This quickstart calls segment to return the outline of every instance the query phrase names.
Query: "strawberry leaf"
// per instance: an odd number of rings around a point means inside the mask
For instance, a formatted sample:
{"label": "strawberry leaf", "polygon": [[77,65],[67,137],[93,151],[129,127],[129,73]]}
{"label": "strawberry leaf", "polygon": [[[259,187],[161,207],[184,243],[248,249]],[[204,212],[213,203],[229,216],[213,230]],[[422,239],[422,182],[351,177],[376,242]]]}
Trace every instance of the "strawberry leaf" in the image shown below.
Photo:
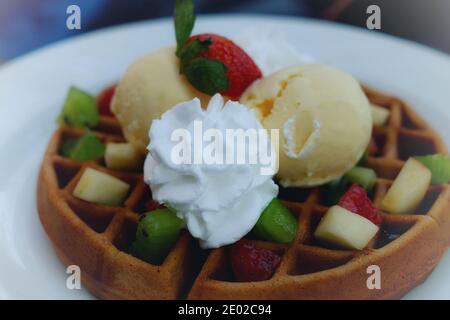
{"label": "strawberry leaf", "polygon": [[226,91],[229,85],[229,81],[226,75],[227,67],[219,61],[200,57],[194,59],[184,66],[183,65],[184,73],[190,82],[196,89],[209,95],[213,95],[219,92]]}
{"label": "strawberry leaf", "polygon": [[211,39],[209,38],[203,41],[199,39],[195,39],[189,43],[184,46],[180,52],[180,72],[184,74],[184,67],[187,65],[195,58],[201,53],[207,51],[212,43]]}
{"label": "strawberry leaf", "polygon": [[197,39],[187,42],[195,24],[194,5],[193,0],[176,0],[174,15],[174,21],[177,46],[176,54],[180,59],[180,73],[185,74],[189,82],[198,90],[210,95],[227,90],[229,86],[229,81],[226,75],[227,67],[220,61],[198,56],[202,53],[208,51],[212,41],[210,38],[203,40]]}
{"label": "strawberry leaf", "polygon": [[176,53],[178,57],[185,43],[189,37],[193,29],[195,22],[194,7],[193,0],[176,0],[174,15],[175,35],[176,33],[177,49]]}

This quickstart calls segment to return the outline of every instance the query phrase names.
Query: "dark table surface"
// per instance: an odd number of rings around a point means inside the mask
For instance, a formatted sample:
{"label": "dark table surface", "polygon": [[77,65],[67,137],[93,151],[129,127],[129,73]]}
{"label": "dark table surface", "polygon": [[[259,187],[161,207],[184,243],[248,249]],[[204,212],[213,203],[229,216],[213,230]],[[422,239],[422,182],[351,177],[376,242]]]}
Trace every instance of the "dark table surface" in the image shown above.
{"label": "dark table surface", "polygon": [[[174,0],[0,0],[0,61],[9,60],[47,44],[81,33],[113,25],[134,21],[150,19],[172,15]],[[261,0],[196,0],[196,12],[201,13],[264,13],[332,19],[340,22],[365,27],[367,18],[366,9],[371,4],[378,4],[382,11],[382,31],[420,42],[450,53],[450,0]],[[80,31],[68,30],[66,26],[66,8],[72,4],[76,4],[81,8],[82,27]]]}

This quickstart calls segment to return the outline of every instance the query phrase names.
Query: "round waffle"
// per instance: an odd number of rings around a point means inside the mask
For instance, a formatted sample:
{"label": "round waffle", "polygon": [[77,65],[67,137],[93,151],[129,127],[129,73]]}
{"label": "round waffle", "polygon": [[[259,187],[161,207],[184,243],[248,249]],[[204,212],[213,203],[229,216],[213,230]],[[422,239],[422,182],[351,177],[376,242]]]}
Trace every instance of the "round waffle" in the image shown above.
{"label": "round waffle", "polygon": [[[450,185],[434,185],[430,187],[425,198],[414,213],[409,215],[383,215],[383,223],[377,235],[364,250],[358,251],[331,249],[315,241],[312,233],[327,210],[323,203],[324,188],[303,189],[297,188],[280,188],[279,196],[298,218],[298,233],[294,242],[288,245],[257,241],[258,245],[275,250],[282,256],[281,263],[270,280],[258,282],[237,282],[234,277],[227,247],[206,251],[199,248],[196,241],[185,230],[162,264],[153,266],[130,255],[128,250],[134,238],[139,216],[146,211],[144,203],[151,198],[149,188],[144,184],[141,173],[120,172],[107,169],[103,161],[77,162],[61,156],[61,146],[66,139],[81,136],[84,130],[69,128],[59,128],[52,137],[43,161],[38,183],[38,208],[41,221],[59,257],[65,265],[77,265],[81,268],[83,284],[97,297],[108,299],[360,299],[385,299],[398,298],[423,281],[436,265],[450,242]],[[396,98],[365,88],[366,93],[371,102],[389,109],[390,117],[386,127],[375,127],[373,133],[380,152],[367,162],[377,173],[378,178],[372,197],[377,207],[406,160],[411,156],[448,152],[442,140],[407,104]],[[132,187],[123,207],[111,207],[89,203],[73,197],[72,192],[84,170],[89,167],[109,173],[129,183]],[[119,124],[114,118],[103,117],[94,132],[102,141],[124,141]],[[367,283],[372,265],[379,266],[381,273],[381,289],[368,289]]]}

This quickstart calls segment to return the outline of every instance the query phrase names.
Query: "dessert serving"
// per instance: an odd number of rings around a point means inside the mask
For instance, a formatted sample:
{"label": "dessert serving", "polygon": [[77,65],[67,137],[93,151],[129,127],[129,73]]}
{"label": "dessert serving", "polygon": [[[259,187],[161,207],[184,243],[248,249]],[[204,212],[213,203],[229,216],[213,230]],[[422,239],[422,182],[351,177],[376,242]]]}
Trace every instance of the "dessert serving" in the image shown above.
{"label": "dessert serving", "polygon": [[[176,45],[152,52],[136,60],[117,83],[95,96],[79,88],[70,88],[58,120],[58,127],[47,148],[39,175],[37,199],[40,219],[59,257],[64,264],[80,266],[83,284],[96,296],[105,299],[388,299],[399,298],[426,279],[447,249],[450,239],[450,160],[444,143],[434,130],[405,102],[362,85],[347,72],[322,64],[312,64],[288,44],[269,37],[255,37],[256,45],[249,36],[236,41],[214,34],[191,35],[195,19],[192,1],[178,0],[174,14]],[[380,272],[378,285],[370,285],[372,270]],[[239,137],[243,132],[245,148],[239,148]],[[273,41],[280,50],[270,49]]]}

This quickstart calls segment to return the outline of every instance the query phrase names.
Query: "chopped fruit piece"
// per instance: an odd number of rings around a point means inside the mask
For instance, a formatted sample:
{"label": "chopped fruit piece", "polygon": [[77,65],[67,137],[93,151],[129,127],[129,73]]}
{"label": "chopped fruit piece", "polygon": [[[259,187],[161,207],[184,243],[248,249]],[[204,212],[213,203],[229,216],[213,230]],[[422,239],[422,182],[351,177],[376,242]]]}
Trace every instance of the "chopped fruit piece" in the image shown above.
{"label": "chopped fruit piece", "polygon": [[323,188],[321,194],[322,199],[321,200],[324,205],[329,206],[336,205],[344,194],[345,194],[351,185],[351,182],[346,179],[347,178],[342,177],[342,178],[337,179],[330,182],[326,185],[321,188]]}
{"label": "chopped fruit piece", "polygon": [[346,209],[339,206],[333,206],[327,212],[320,222],[314,234],[315,237],[319,240],[346,248],[360,250],[366,247],[369,242],[375,235],[380,228],[367,219]]}
{"label": "chopped fruit piece", "polygon": [[297,227],[297,221],[291,212],[279,200],[275,198],[269,204],[262,213],[253,230],[253,233],[264,240],[282,243],[289,243],[293,241],[296,235]]}
{"label": "chopped fruit piece", "polygon": [[81,161],[95,160],[99,159],[103,157],[105,152],[105,144],[92,133],[88,132],[79,139],[70,139],[66,141],[63,145],[62,150],[64,156],[74,160]]}
{"label": "chopped fruit piece", "polygon": [[340,206],[369,220],[376,225],[380,225],[382,221],[382,218],[377,208],[373,204],[367,194],[366,190],[358,185],[354,183],[349,190],[345,193],[339,202],[339,206]]}
{"label": "chopped fruit piece", "polygon": [[424,165],[430,170],[432,174],[432,178],[431,182],[434,184],[444,184],[450,182],[450,157],[446,155],[440,154],[434,154],[436,155],[420,156],[414,158]]}
{"label": "chopped fruit piece", "polygon": [[113,206],[118,206],[122,204],[129,190],[130,186],[126,183],[115,177],[105,173],[89,168],[83,173],[73,192],[73,195],[78,198],[89,202]]}
{"label": "chopped fruit piece", "polygon": [[149,199],[145,204],[145,208],[149,211],[153,211],[153,210],[166,208],[166,206],[152,199]]}
{"label": "chopped fruit piece", "polygon": [[372,137],[369,142],[369,145],[367,150],[368,156],[374,156],[378,154],[379,153],[379,149],[375,139]]}
{"label": "chopped fruit piece", "polygon": [[381,208],[386,211],[393,214],[402,214],[411,213],[419,204],[423,200],[431,181],[431,172],[428,168],[418,161],[412,158],[410,158],[404,165],[399,174],[394,181],[392,185],[382,201]]}
{"label": "chopped fruit piece", "polygon": [[150,263],[161,264],[168,253],[179,237],[180,231],[184,226],[184,222],[171,210],[166,208],[164,209],[159,209],[146,213],[140,221],[137,228],[136,239],[133,243],[131,249],[131,253],[135,256]]}
{"label": "chopped fruit piece", "polygon": [[281,257],[276,252],[263,248],[258,247],[249,241],[244,239],[242,239],[233,245],[230,252],[232,266],[236,279],[241,282],[262,281],[270,279],[281,261]]}
{"label": "chopped fruit piece", "polygon": [[116,87],[116,85],[112,85],[100,93],[97,98],[97,103],[98,109],[101,115],[108,116],[114,116],[114,115],[111,111],[110,107],[111,105],[111,101],[114,95]]}
{"label": "chopped fruit piece", "polygon": [[373,104],[371,104],[371,108],[373,125],[376,126],[385,126],[388,120],[390,114],[389,110],[380,106]]}
{"label": "chopped fruit piece", "polygon": [[143,155],[130,144],[128,143],[108,143],[106,146],[105,158],[106,166],[111,169],[118,170],[138,170],[142,168],[143,160]]}
{"label": "chopped fruit piece", "polygon": [[71,87],[64,103],[63,109],[58,119],[59,125],[64,125],[76,127],[87,127],[92,128],[97,126],[99,121],[99,116],[97,108],[96,101],[95,97],[75,87]]}
{"label": "chopped fruit piece", "polygon": [[345,176],[348,180],[361,186],[367,190],[367,191],[371,191],[373,188],[375,184],[376,180],[376,174],[374,170],[369,168],[360,167],[356,166],[346,173]]}
{"label": "chopped fruit piece", "polygon": [[75,147],[76,147],[77,143],[80,139],[76,138],[70,138],[65,141],[64,142],[61,149],[61,152],[63,156],[68,157],[70,158],[70,154]]}

